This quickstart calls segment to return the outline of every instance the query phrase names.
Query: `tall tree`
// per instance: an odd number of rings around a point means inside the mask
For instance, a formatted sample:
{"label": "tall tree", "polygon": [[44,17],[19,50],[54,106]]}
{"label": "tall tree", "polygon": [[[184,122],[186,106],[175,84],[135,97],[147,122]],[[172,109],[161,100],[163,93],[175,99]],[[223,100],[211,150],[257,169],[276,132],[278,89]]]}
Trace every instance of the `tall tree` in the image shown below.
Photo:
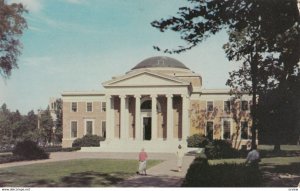
{"label": "tall tree", "polygon": [[62,141],[62,119],[63,115],[62,108],[62,99],[57,99],[55,102],[55,113],[56,117],[55,124],[55,130],[54,135],[55,133],[55,138],[56,142],[61,143]]}
{"label": "tall tree", "polygon": [[0,143],[3,147],[6,143],[7,145],[10,141],[10,125],[11,127],[10,118],[11,114],[5,103],[1,106],[0,111]]}
{"label": "tall tree", "polygon": [[22,138],[24,140],[31,140],[35,142],[37,142],[39,137],[37,125],[38,118],[36,114],[35,114],[33,110],[29,112],[28,113],[24,118],[22,122],[23,131],[21,139]]}
{"label": "tall tree", "polygon": [[[232,73],[230,81],[226,83],[232,87],[239,87],[242,89],[248,89],[252,95],[252,106],[251,113],[253,121],[252,130],[252,146],[256,145],[256,134],[257,120],[256,116],[257,106],[257,96],[261,81],[263,79],[264,84],[273,83],[277,79],[282,83],[282,76],[288,77],[293,73],[299,60],[299,48],[300,21],[297,0],[284,0],[280,1],[274,0],[267,0],[263,1],[257,0],[233,0],[229,1],[209,0],[187,0],[192,5],[179,8],[178,16],[151,22],[153,27],[159,28],[162,32],[169,29],[180,33],[183,40],[187,42],[187,46],[181,46],[176,49],[170,50],[167,49],[163,52],[172,53],[179,53],[190,49],[196,46],[204,40],[222,30],[226,30],[229,35],[229,42],[224,46],[226,54],[229,60],[242,61],[243,67],[238,71]],[[266,75],[265,71],[272,72],[275,65],[283,69],[278,73],[274,72],[268,73],[267,80],[259,77]],[[160,50],[159,46],[153,48]]]}
{"label": "tall tree", "polygon": [[15,4],[17,3],[8,4],[6,0],[0,0],[0,21],[1,19],[0,26],[0,75],[6,78],[10,76],[12,69],[19,67],[17,63],[17,58],[20,54],[20,50],[22,46],[19,39],[27,25],[25,18],[22,16],[26,11],[22,4]]}
{"label": "tall tree", "polygon": [[47,143],[51,143],[53,140],[53,120],[50,113],[49,106],[46,110],[42,111],[41,116],[39,120],[40,120],[40,127],[39,131],[40,135],[40,138],[42,138],[42,142],[45,144]]}

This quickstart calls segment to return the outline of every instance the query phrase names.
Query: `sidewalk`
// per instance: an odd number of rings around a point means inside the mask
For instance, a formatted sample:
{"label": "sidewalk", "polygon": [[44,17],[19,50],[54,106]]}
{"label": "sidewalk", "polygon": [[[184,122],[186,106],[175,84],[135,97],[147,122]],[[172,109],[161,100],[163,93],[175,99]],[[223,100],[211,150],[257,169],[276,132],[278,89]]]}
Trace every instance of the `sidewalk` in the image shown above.
{"label": "sidewalk", "polygon": [[192,162],[194,158],[193,156],[185,156],[183,160],[183,167],[181,172],[177,172],[177,168],[176,165],[177,163],[175,155],[171,157],[170,157],[165,161],[147,170],[147,176],[137,175],[122,182],[115,186],[120,187],[180,187],[183,180],[186,174],[187,170]]}
{"label": "sidewalk", "polygon": [[[185,176],[187,170],[194,158],[194,156],[185,156],[183,160],[183,165],[182,172],[177,172],[176,162],[177,163],[175,154],[159,153],[148,153],[149,159],[156,160],[164,160],[163,162],[147,170],[147,176],[136,175],[116,185],[116,187],[180,187],[182,181]],[[138,153],[113,153],[91,152],[55,152],[50,154],[50,158],[45,160],[28,161],[14,162],[10,163],[0,164],[0,168],[4,168],[8,167],[29,165],[32,164],[52,162],[68,160],[76,159],[89,158],[117,159],[133,159],[137,160]]]}

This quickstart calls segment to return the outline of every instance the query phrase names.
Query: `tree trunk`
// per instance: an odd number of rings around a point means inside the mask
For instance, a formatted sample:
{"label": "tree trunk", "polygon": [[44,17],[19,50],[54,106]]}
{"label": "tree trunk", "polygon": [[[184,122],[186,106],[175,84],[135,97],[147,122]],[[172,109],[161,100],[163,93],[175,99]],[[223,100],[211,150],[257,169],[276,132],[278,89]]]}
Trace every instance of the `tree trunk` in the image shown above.
{"label": "tree trunk", "polygon": [[257,108],[257,76],[258,66],[258,62],[257,53],[251,60],[251,70],[252,88],[252,105],[251,112],[252,122],[252,126],[251,130],[252,136],[251,148],[254,148],[256,145],[256,140],[257,134],[256,136],[257,124],[257,119],[256,115],[257,111],[256,112]]}
{"label": "tree trunk", "polygon": [[280,145],[279,141],[278,143],[277,141],[274,145],[274,152],[277,152],[281,150]]}

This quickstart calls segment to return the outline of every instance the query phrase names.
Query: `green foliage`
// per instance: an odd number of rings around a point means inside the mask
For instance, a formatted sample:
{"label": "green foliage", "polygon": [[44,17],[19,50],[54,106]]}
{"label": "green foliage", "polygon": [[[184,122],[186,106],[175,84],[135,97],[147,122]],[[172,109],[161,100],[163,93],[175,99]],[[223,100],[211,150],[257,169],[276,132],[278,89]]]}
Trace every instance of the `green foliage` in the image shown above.
{"label": "green foliage", "polygon": [[11,154],[8,154],[4,155],[0,155],[0,164],[12,162],[22,161],[27,160],[23,157],[19,156],[15,156]]}
{"label": "green foliage", "polygon": [[209,140],[203,135],[198,134],[194,134],[194,135],[188,137],[187,139],[188,147],[197,147],[202,148],[206,146],[209,142]]}
{"label": "green foliage", "polygon": [[44,150],[47,152],[70,152],[80,150],[80,147],[73,147],[67,148],[63,148],[60,146],[51,146],[49,147],[44,147]]}
{"label": "green foliage", "polygon": [[7,147],[7,145],[14,145],[18,142],[25,140],[28,140],[37,141],[38,136],[37,127],[37,115],[32,111],[31,111],[26,115],[21,115],[17,109],[15,112],[12,112],[7,108],[6,104],[3,104],[0,109],[0,147],[3,148],[3,147]]}
{"label": "green foliage", "polygon": [[188,170],[185,178],[182,185],[184,187],[258,187],[262,185],[262,177],[261,173],[258,168],[253,168],[244,164],[226,164],[209,165],[207,159],[197,157],[190,166]]}
{"label": "green foliage", "polygon": [[14,150],[13,151],[13,155],[16,156],[23,157],[23,158],[28,160],[41,159],[47,159],[49,158],[49,154],[45,152],[42,148],[38,147],[36,143],[32,141],[28,140],[25,140],[25,141],[17,143],[17,144]]}
{"label": "green foliage", "polygon": [[0,12],[1,24],[0,29],[1,27],[0,34],[1,38],[0,39],[0,75],[6,78],[10,76],[12,69],[18,68],[17,62],[17,58],[20,54],[20,50],[22,46],[19,39],[22,34],[24,29],[28,27],[25,19],[22,15],[26,12],[25,7],[21,4],[11,3],[8,2],[10,1],[0,0]]}
{"label": "green foliage", "polygon": [[235,158],[240,156],[239,151],[231,147],[233,146],[227,141],[223,140],[214,140],[208,144],[205,149],[205,154],[207,155],[208,159],[214,159],[231,158]]}
{"label": "green foliage", "polygon": [[100,145],[100,141],[104,141],[105,139],[102,137],[95,135],[86,135],[81,138],[78,138],[72,143],[72,147],[99,147]]}
{"label": "green foliage", "polygon": [[41,140],[41,142],[45,144],[47,143],[51,143],[53,138],[53,131],[54,123],[50,113],[50,111],[48,107],[47,109],[41,112],[40,121],[40,126],[39,133]]}
{"label": "green foliage", "polygon": [[62,99],[57,99],[55,102],[55,113],[56,117],[55,126],[54,138],[54,142],[59,143],[63,142],[62,141],[62,134],[63,136],[62,129],[62,123],[63,113],[62,108],[63,104]]}

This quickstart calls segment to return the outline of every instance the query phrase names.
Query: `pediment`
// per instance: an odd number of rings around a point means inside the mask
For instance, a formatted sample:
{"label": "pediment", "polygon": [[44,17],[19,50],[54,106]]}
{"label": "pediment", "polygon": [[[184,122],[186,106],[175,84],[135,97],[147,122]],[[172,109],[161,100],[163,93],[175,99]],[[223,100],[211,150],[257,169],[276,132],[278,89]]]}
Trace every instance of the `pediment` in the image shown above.
{"label": "pediment", "polygon": [[182,80],[177,78],[151,72],[143,71],[145,72],[141,72],[133,74],[128,74],[113,80],[103,83],[104,88],[105,87],[131,87],[129,86],[137,87],[135,86],[143,87],[152,86],[150,87],[157,86],[177,86],[188,85],[188,82],[186,82]]}

